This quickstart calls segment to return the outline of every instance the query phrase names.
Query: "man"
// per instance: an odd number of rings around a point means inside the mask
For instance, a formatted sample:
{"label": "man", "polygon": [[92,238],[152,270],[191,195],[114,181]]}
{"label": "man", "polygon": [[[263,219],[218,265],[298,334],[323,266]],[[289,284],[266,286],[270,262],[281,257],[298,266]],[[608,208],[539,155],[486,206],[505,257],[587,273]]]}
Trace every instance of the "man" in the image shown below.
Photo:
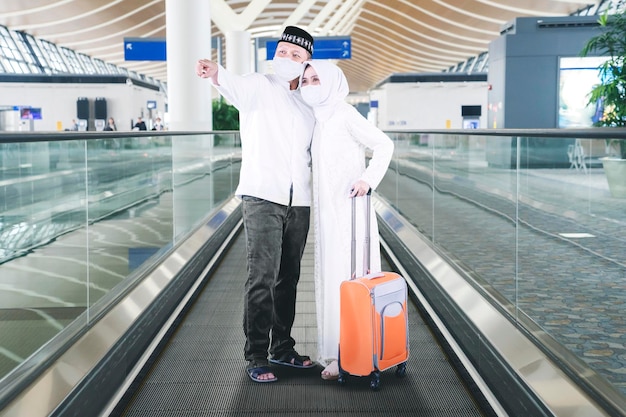
{"label": "man", "polygon": [[273,61],[274,74],[250,74],[243,76],[232,74],[216,63],[206,59],[200,59],[196,65],[196,74],[202,78],[209,78],[214,87],[239,110],[242,157],[240,181],[235,194],[242,198],[244,227],[247,244],[248,277],[245,285],[244,316],[243,322],[246,339],[244,354],[248,364],[245,370],[254,382],[272,382],[278,380],[268,365],[268,349],[271,363],[299,368],[309,368],[315,366],[308,356],[301,356],[294,349],[295,341],[290,335],[295,316],[296,289],[300,274],[300,264],[309,228],[311,195],[310,182],[310,144],[314,123],[313,111],[302,101],[298,88],[299,78],[304,68],[302,63],[311,58],[313,51],[313,37],[298,27],[287,26],[280,38]]}
{"label": "man", "polygon": [[142,117],[138,117],[137,120],[137,121],[133,127],[133,130],[147,131],[147,127],[145,123],[142,119]]}

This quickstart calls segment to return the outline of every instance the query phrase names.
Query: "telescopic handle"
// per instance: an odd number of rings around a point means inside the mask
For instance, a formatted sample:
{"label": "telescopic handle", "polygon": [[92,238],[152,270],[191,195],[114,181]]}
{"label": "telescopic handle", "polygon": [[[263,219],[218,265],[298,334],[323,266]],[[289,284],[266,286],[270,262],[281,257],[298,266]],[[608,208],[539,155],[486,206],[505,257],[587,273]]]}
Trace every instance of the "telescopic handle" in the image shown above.
{"label": "telescopic handle", "polygon": [[[363,270],[365,274],[370,274],[370,233],[371,223],[370,219],[371,213],[371,188],[365,196],[366,200],[366,211],[365,222],[366,220],[365,234],[363,252]],[[356,278],[356,197],[352,197],[351,239],[351,275],[350,279],[352,280]]]}

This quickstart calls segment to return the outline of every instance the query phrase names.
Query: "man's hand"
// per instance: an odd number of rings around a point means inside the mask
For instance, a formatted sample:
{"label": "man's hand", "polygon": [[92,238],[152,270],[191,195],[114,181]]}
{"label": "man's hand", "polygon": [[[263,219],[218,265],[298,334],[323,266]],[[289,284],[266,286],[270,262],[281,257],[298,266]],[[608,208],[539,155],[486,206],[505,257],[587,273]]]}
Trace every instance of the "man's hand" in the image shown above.
{"label": "man's hand", "polygon": [[199,77],[204,78],[210,78],[217,84],[218,65],[214,62],[207,59],[199,59],[196,65],[196,73]]}

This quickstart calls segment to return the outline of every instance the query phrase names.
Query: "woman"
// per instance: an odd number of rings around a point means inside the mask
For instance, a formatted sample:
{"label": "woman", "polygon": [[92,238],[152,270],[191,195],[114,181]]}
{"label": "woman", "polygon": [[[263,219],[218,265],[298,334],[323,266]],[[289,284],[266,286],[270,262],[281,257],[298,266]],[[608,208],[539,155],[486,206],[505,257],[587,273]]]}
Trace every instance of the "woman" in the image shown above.
{"label": "woman", "polygon": [[[301,80],[301,92],[303,100],[313,108],[317,120],[311,147],[313,172],[313,215],[315,238],[315,278],[318,328],[318,359],[325,367],[321,374],[323,379],[336,379],[339,373],[337,360],[339,336],[339,289],[341,282],[351,277],[351,198],[363,196],[371,189],[376,189],[387,170],[394,150],[393,142],[382,132],[345,101],[350,89],[342,70],[330,62],[313,60],[308,62]],[[361,198],[357,202],[356,258],[357,276],[363,275],[363,246],[365,227],[365,199]],[[371,272],[381,271],[381,265],[377,223],[375,216],[371,216],[371,241],[370,250]],[[371,162],[366,166],[365,153],[366,148],[373,150]]]}
{"label": "woman", "polygon": [[105,126],[103,130],[106,131],[117,131],[117,130],[114,119],[111,116],[108,120],[107,126]]}

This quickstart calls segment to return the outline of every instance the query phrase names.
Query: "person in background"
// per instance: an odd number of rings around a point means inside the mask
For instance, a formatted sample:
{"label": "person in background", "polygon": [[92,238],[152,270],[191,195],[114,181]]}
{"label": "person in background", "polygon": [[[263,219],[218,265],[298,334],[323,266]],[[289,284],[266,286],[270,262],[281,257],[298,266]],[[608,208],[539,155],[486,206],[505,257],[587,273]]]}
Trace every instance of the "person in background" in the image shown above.
{"label": "person in background", "polygon": [[133,127],[133,130],[147,131],[147,127],[145,123],[142,119],[142,117],[138,117],[137,120],[137,121]]}
{"label": "person in background", "polygon": [[[339,372],[338,364],[340,283],[351,278],[351,256],[352,198],[365,195],[369,190],[377,187],[387,170],[393,154],[394,144],[388,136],[365,118],[351,105],[345,101],[349,91],[347,80],[339,67],[328,61],[308,61],[300,83],[302,99],[314,109],[316,123],[311,149],[313,172],[313,224],[316,243],[314,249],[314,273],[318,335],[318,361],[325,367],[321,374],[322,379],[337,379]],[[376,217],[370,215],[370,272],[381,272],[380,250]],[[356,242],[363,242],[365,237],[365,199],[358,199],[356,214]],[[356,244],[356,276],[362,276],[369,272],[363,270],[363,244]],[[366,149],[372,150],[372,157],[366,168]]]}
{"label": "person in background", "polygon": [[109,117],[107,123],[107,125],[102,129],[105,131],[117,131],[117,130],[114,119],[111,117]]}
{"label": "person in background", "polygon": [[159,131],[164,130],[162,122],[160,117],[157,117],[151,130],[155,131]]}
{"label": "person in background", "polygon": [[[246,338],[244,356],[248,363],[246,369],[248,375],[254,382],[272,382],[278,379],[269,367],[269,363],[298,368],[310,368],[316,366],[311,359],[298,353],[291,332],[295,316],[297,284],[300,276],[301,261],[309,228],[311,195],[310,144],[314,123],[313,112],[302,100],[297,88],[303,69],[303,62],[312,57],[314,40],[311,35],[298,27],[287,26],[278,41],[273,61],[274,74],[262,74],[254,73],[242,76],[231,73],[218,64],[201,58],[195,66],[198,77],[209,79],[214,87],[240,111],[242,159],[240,180],[235,194],[242,198],[244,227],[247,251],[247,280],[245,285],[243,326]],[[268,349],[271,356],[268,364]]]}

